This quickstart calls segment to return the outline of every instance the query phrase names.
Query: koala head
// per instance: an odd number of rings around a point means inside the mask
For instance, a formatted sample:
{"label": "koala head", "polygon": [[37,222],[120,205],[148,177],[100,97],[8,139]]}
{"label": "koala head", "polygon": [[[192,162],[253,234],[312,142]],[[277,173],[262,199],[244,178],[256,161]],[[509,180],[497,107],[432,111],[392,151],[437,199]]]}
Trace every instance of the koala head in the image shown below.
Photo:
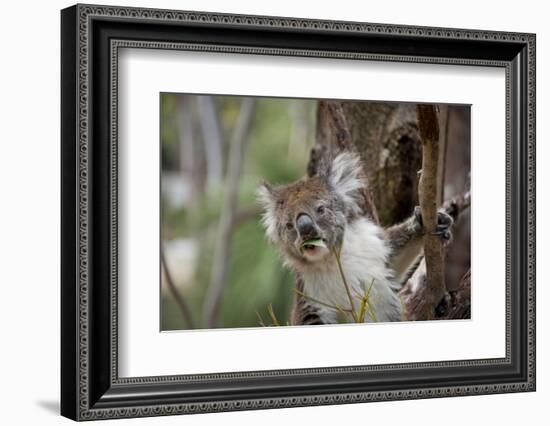
{"label": "koala head", "polygon": [[258,190],[258,197],[264,209],[263,221],[268,239],[279,248],[289,264],[299,269],[322,261],[326,256],[340,248],[347,224],[361,212],[359,202],[361,191],[364,186],[362,169],[359,157],[354,153],[345,152],[338,155],[320,166],[318,174],[287,185],[273,186],[267,183],[262,184]]}

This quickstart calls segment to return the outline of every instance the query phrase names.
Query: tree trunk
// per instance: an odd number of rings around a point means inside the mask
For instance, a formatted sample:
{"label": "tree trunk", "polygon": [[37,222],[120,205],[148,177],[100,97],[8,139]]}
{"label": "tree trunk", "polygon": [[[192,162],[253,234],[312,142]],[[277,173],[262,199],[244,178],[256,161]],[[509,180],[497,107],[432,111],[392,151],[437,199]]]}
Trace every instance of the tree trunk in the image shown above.
{"label": "tree trunk", "polygon": [[335,107],[341,110],[346,122],[349,135],[349,146],[356,150],[363,160],[371,191],[372,199],[377,209],[380,224],[386,227],[401,221],[411,214],[418,203],[418,172],[421,168],[422,160],[422,152],[416,120],[415,104],[382,103],[346,101],[342,102],[330,101],[320,101],[317,116],[317,129],[316,144],[312,151],[312,160],[308,169],[309,176],[315,174],[316,160],[328,152],[348,148],[341,141],[346,138],[331,117],[331,108]]}

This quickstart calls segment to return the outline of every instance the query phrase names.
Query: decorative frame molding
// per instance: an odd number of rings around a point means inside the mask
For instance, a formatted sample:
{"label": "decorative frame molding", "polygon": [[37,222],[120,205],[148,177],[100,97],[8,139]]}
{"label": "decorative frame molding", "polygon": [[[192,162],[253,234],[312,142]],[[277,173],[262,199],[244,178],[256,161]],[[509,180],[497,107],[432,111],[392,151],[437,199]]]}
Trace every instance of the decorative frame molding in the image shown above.
{"label": "decorative frame molding", "polygon": [[[535,36],[531,34],[345,22],[83,5],[62,10],[62,415],[80,420],[299,406],[527,391],[535,390]],[[117,131],[118,49],[123,47],[209,51],[248,54],[304,56],[359,60],[409,62],[502,67],[506,69],[506,254],[506,358],[425,363],[338,367],[178,376],[119,378],[117,364],[117,196]],[[411,388],[399,381],[425,371],[431,385]],[[205,30],[210,28],[222,30],[234,37],[223,44],[214,42]],[[301,38],[311,32],[331,42],[326,48]],[[466,385],[456,385],[458,370],[479,378]],[[243,383],[242,390],[224,394],[223,385],[236,379]],[[415,44],[417,55],[405,54],[398,49]],[[250,32],[266,36],[254,45],[249,36]],[[336,378],[343,383],[336,392],[331,382]],[[307,385],[297,386],[291,382],[299,377]],[[382,372],[388,378],[383,386],[378,386]],[[370,42],[358,50],[356,41]],[[145,33],[159,40],[139,38]],[[480,377],[480,368],[487,372],[487,377]],[[140,24],[130,31],[128,23]],[[181,30],[176,38],[173,28]]]}

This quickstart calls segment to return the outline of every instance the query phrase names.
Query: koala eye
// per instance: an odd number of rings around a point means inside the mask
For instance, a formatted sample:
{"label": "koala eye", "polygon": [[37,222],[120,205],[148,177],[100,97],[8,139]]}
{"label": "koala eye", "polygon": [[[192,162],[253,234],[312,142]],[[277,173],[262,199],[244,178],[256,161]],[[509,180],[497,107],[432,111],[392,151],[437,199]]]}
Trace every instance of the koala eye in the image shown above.
{"label": "koala eye", "polygon": [[317,213],[322,214],[325,212],[325,207],[322,205],[321,205],[317,207]]}
{"label": "koala eye", "polygon": [[293,228],[293,224],[289,222],[287,223],[286,224],[286,229],[288,230],[292,230]]}

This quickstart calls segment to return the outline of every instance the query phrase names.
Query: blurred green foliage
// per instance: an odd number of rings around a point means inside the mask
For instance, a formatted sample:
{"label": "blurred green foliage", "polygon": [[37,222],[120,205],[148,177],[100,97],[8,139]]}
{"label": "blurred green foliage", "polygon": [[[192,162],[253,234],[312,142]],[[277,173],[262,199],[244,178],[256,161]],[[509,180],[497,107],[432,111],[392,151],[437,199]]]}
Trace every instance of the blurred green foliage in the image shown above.
{"label": "blurred green foliage", "polygon": [[[268,324],[267,306],[271,303],[278,319],[284,324],[289,319],[294,287],[294,278],[292,273],[284,268],[277,252],[266,241],[259,217],[255,193],[258,186],[263,180],[275,183],[289,182],[300,178],[305,174],[309,150],[313,143],[313,131],[316,102],[308,100],[258,98],[249,142],[244,159],[244,167],[239,186],[239,211],[257,211],[237,226],[233,234],[228,282],[223,296],[220,327],[258,327],[257,311]],[[197,329],[202,327],[202,306],[211,278],[213,257],[219,221],[223,200],[223,188],[206,190],[184,207],[172,207],[163,193],[161,203],[161,231],[163,244],[176,239],[191,239],[197,242],[199,252],[191,282],[177,284],[180,292],[189,305]],[[161,97],[161,142],[162,180],[167,172],[178,172],[180,168],[181,130],[179,126],[180,102],[194,96],[163,93]],[[214,100],[218,113],[223,142],[224,163],[226,163],[232,132],[239,114],[241,97],[215,96]],[[162,286],[161,299],[161,330],[186,329],[186,325],[171,293],[166,286]],[[205,143],[198,137],[195,143]]]}

